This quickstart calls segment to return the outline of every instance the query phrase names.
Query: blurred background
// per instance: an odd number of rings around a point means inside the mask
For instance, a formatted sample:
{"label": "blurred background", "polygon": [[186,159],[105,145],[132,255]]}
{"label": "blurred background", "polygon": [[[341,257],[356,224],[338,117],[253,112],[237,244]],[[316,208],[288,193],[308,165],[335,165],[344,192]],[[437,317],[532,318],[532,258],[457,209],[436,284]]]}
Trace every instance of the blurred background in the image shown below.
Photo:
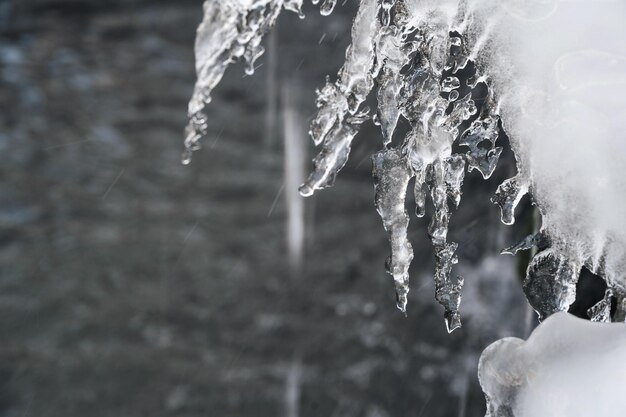
{"label": "blurred background", "polygon": [[[302,200],[296,190],[315,152],[306,132],[315,110],[315,88],[323,86],[326,73],[334,77],[343,61],[357,0],[340,1],[334,13],[325,19],[307,2],[305,21],[284,11],[274,32],[265,41],[267,49],[254,76],[244,76],[242,64],[231,66],[208,108],[210,131],[189,167],[180,164],[187,105],[195,81],[193,49],[195,29],[202,17],[202,0],[0,0],[0,416],[84,416],[393,417],[484,416],[485,405],[475,372],[480,351],[503,336],[525,337],[535,324],[522,296],[519,259],[498,255],[500,249],[516,242],[533,228],[532,209],[526,200],[513,228],[500,224],[498,208],[489,201],[499,183],[515,173],[514,158],[507,148],[493,177],[485,182],[477,171],[467,175],[460,209],[452,214],[450,240],[459,242],[457,271],[466,281],[462,308],[463,328],[447,335],[441,307],[434,301],[432,248],[426,234],[427,218],[412,217],[410,236],[415,252],[407,318],[396,309],[392,278],[384,272],[384,263],[389,251],[387,237],[373,204],[370,155],[383,145],[377,128],[369,121],[356,138],[351,158],[334,187]],[[408,211],[415,211],[409,194]]]}

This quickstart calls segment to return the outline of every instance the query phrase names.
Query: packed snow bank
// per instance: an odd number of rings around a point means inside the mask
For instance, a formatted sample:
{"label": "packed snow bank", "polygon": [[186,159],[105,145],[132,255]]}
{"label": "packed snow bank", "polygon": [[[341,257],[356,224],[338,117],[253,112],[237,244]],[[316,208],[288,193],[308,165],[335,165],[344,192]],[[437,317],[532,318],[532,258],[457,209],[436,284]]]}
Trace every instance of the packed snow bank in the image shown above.
{"label": "packed snow bank", "polygon": [[479,363],[479,379],[487,400],[487,417],[513,416],[518,417],[610,417],[625,414],[626,407],[626,324],[594,323],[577,318],[562,311],[549,317],[533,332],[527,341],[516,338],[504,338],[492,344],[484,350]]}

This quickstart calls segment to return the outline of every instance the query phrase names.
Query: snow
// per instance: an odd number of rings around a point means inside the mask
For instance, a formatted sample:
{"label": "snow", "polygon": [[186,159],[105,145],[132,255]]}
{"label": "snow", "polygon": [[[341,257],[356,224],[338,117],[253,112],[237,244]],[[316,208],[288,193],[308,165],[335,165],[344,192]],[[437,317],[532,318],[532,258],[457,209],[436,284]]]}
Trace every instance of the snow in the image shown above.
{"label": "snow", "polygon": [[[572,271],[567,280],[574,280],[583,264],[603,277],[621,298],[625,287],[626,251],[626,153],[624,149],[624,117],[626,109],[626,43],[626,4],[622,1],[514,1],[496,2],[484,0],[471,2],[475,8],[474,17],[464,24],[470,29],[467,36],[474,44],[472,53],[498,95],[498,104],[504,127],[512,142],[518,161],[519,175],[500,189],[496,200],[503,208],[503,222],[510,223],[514,220],[513,209],[522,194],[530,191],[542,214],[544,233],[551,237],[551,256],[559,258],[558,262]],[[536,267],[546,255],[538,254],[529,271]],[[558,308],[566,311],[567,302]]]}
{"label": "snow", "polygon": [[487,417],[509,416],[522,417],[551,416],[556,417],[606,417],[618,415],[626,408],[626,397],[623,390],[626,385],[626,324],[595,323],[576,318],[563,311],[552,315],[541,324],[526,341],[516,338],[501,339],[485,349],[479,361],[479,378],[487,399],[488,407]]}

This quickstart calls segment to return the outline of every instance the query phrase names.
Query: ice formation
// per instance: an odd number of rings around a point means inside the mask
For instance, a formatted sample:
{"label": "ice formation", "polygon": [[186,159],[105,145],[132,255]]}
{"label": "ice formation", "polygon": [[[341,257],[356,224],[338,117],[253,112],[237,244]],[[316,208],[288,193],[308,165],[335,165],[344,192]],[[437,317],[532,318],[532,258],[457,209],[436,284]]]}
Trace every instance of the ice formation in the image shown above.
{"label": "ice formation", "polygon": [[531,335],[526,342],[517,338],[503,338],[485,349],[479,361],[479,379],[487,400],[487,417],[526,417],[549,416],[585,417],[607,417],[621,415],[626,408],[626,397],[623,392],[626,385],[626,326],[622,324],[591,323],[560,311],[546,319]]}
{"label": "ice formation", "polygon": [[[504,224],[513,224],[516,204],[528,193],[542,214],[542,230],[502,252],[513,253],[536,246],[523,286],[529,302],[542,319],[569,308],[576,296],[576,284],[582,266],[605,278],[610,292],[589,314],[595,321],[610,321],[610,305],[613,299],[618,307],[613,319],[624,320],[626,309],[626,155],[622,137],[626,127],[626,24],[626,2],[614,0],[360,0],[345,61],[335,80],[327,79],[324,87],[317,91],[317,113],[309,131],[315,144],[321,147],[311,174],[299,190],[304,197],[331,185],[349,157],[351,144],[362,124],[370,117],[380,126],[383,149],[373,156],[376,207],[392,245],[386,268],[394,279],[399,309],[405,312],[409,285],[408,269],[414,253],[406,235],[410,217],[405,208],[406,191],[413,180],[418,217],[424,216],[428,199],[434,208],[428,231],[436,258],[435,298],[444,308],[445,321],[449,332],[460,326],[459,309],[463,279],[452,275],[457,244],[447,239],[450,212],[460,204],[464,172],[476,170],[486,179],[493,173],[503,148],[496,144],[503,129],[516,156],[518,173],[500,185],[491,201],[500,206]],[[282,8],[300,13],[302,0],[206,0],[196,43],[198,81],[190,103],[184,162],[188,161],[206,127],[206,107],[212,91],[231,62],[243,57],[251,74],[255,60],[262,54],[261,37],[271,28]],[[406,119],[412,129],[396,146],[391,144],[400,118]],[[323,14],[330,14],[337,2],[333,0],[313,0]],[[375,113],[362,105],[374,89],[378,104]],[[455,140],[464,152],[452,153]]]}
{"label": "ice formation", "polygon": [[[301,10],[302,0],[206,0],[203,7],[204,11],[203,20],[198,28],[195,47],[197,81],[188,108],[189,123],[185,132],[185,150],[183,154],[183,163],[188,164],[191,160],[192,152],[200,148],[199,141],[206,132],[208,118],[204,108],[211,100],[211,92],[221,80],[228,66],[242,57],[246,63],[246,72],[249,76],[254,73],[256,60],[263,54],[264,49],[261,43],[263,37],[275,23],[282,8],[295,12],[304,17]],[[335,3],[328,0],[321,6],[330,12]]]}

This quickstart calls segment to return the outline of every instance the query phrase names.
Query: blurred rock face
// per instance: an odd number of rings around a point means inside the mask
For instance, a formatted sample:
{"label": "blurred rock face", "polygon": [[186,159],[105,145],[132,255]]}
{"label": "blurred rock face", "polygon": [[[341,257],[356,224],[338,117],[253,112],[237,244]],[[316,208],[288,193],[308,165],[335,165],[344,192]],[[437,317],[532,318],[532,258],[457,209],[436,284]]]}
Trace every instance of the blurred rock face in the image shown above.
{"label": "blurred rock face", "polygon": [[[234,65],[216,90],[208,114],[208,133],[189,167],[180,164],[187,105],[194,81],[193,40],[201,15],[201,1],[86,1],[19,0],[0,3],[0,148],[3,156],[0,179],[0,414],[51,416],[274,416],[286,413],[308,416],[484,415],[484,401],[475,377],[477,353],[499,336],[520,335],[524,303],[512,258],[478,262],[514,240],[498,221],[497,208],[488,202],[498,183],[513,173],[505,158],[488,183],[472,173],[464,182],[466,208],[454,213],[452,227],[469,295],[478,301],[505,296],[513,308],[507,319],[494,324],[483,320],[489,302],[467,312],[463,330],[448,337],[433,299],[431,253],[424,221],[410,221],[409,234],[415,251],[408,318],[396,312],[393,283],[382,267],[388,254],[385,232],[374,210],[369,157],[381,143],[371,122],[356,137],[351,158],[334,187],[305,202],[305,249],[302,273],[292,278],[286,257],[286,216],[281,116],[284,105],[274,91],[289,83],[293,112],[297,112],[306,146],[307,119],[314,113],[314,89],[324,84],[324,74],[336,72],[343,61],[356,2],[339,3],[332,16],[323,19],[314,7],[305,8],[305,21],[289,14],[279,20],[276,45],[280,57],[272,67],[269,50],[254,77],[243,77],[243,67]],[[267,128],[267,111],[275,107],[279,121]]]}

